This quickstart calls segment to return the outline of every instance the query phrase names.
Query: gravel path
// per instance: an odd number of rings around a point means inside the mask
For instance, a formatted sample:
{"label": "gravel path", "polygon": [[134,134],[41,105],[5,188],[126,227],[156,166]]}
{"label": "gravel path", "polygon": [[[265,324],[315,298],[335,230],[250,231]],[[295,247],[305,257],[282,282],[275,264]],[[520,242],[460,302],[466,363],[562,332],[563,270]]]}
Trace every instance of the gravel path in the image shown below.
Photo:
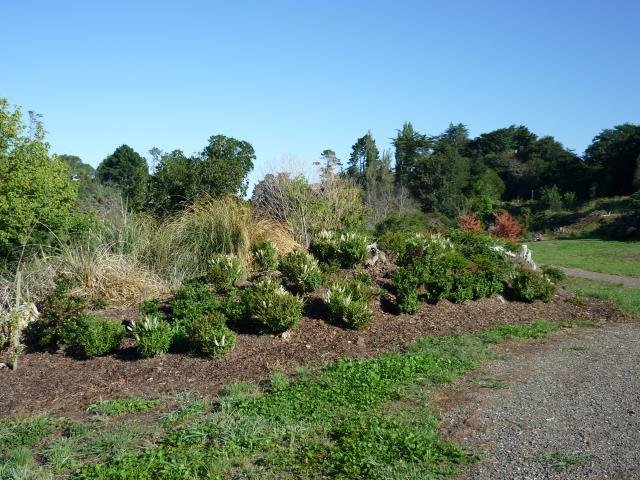
{"label": "gravel path", "polygon": [[576,329],[555,333],[540,341],[526,342],[512,342],[500,348],[502,359],[490,362],[457,385],[440,393],[436,402],[442,413],[443,433],[458,443],[482,451],[483,460],[474,464],[462,475],[463,479],[511,480],[522,479],[640,479],[640,322],[610,324],[594,329]]}
{"label": "gravel path", "polygon": [[632,277],[612,274],[608,274],[597,272],[589,271],[577,268],[559,267],[562,270],[569,276],[613,283],[617,284],[621,284],[628,287],[636,288],[640,288],[640,279]]}

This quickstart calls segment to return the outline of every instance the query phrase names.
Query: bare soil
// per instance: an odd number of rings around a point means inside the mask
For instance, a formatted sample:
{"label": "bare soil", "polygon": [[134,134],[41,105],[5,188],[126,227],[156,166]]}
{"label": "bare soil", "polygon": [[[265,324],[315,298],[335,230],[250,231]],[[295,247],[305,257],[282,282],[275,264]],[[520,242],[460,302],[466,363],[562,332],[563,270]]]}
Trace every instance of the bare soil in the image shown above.
{"label": "bare soil", "polygon": [[[499,324],[518,324],[540,319],[560,321],[575,319],[598,321],[614,319],[622,315],[611,303],[593,300],[576,300],[567,290],[562,290],[548,303],[536,302],[531,304],[508,302],[498,298],[469,301],[455,305],[445,301],[435,305],[424,304],[416,315],[398,315],[390,312],[384,300],[377,306],[373,323],[362,331],[350,330],[324,322],[320,298],[310,298],[308,311],[301,324],[285,336],[239,334],[235,349],[222,359],[214,360],[178,354],[170,354],[150,359],[137,359],[131,339],[125,341],[121,349],[113,355],[81,361],[63,353],[29,352],[22,356],[19,370],[14,372],[7,369],[0,370],[0,417],[16,413],[28,414],[45,411],[74,418],[84,417],[88,405],[100,399],[130,396],[152,397],[165,392],[190,390],[214,396],[232,381],[264,381],[275,370],[293,371],[297,365],[316,369],[340,357],[369,357],[396,350],[424,336],[464,333]],[[136,318],[136,311],[109,312],[113,317]]]}

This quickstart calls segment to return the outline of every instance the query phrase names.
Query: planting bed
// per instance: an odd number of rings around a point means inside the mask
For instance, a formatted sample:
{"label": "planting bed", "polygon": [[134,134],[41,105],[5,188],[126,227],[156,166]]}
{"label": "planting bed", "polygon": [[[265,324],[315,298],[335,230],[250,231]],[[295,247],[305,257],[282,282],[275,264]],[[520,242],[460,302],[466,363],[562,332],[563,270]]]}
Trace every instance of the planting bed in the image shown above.
{"label": "planting bed", "polygon": [[[339,357],[370,357],[399,348],[423,336],[467,332],[498,324],[521,324],[537,319],[562,321],[573,319],[591,320],[614,319],[621,315],[618,309],[608,302],[581,299],[577,302],[569,291],[562,289],[549,303],[535,302],[530,304],[517,302],[504,302],[496,297],[455,304],[445,301],[436,305],[422,304],[416,315],[387,313],[384,308],[375,307],[372,323],[364,330],[348,330],[322,320],[320,293],[308,296],[309,307],[300,325],[283,336],[239,334],[235,349],[222,359],[214,360],[177,354],[166,354],[157,358],[140,359],[136,356],[132,340],[128,339],[116,354],[82,361],[59,353],[27,352],[21,358],[20,369],[14,372],[4,369],[0,370],[0,416],[16,413],[33,413],[45,411],[68,417],[83,418],[88,405],[100,399],[130,396],[152,396],[163,392],[189,390],[215,396],[226,385],[235,380],[261,381],[277,370],[293,371],[297,365],[315,369]],[[103,312],[113,318],[136,319],[138,310]]]}

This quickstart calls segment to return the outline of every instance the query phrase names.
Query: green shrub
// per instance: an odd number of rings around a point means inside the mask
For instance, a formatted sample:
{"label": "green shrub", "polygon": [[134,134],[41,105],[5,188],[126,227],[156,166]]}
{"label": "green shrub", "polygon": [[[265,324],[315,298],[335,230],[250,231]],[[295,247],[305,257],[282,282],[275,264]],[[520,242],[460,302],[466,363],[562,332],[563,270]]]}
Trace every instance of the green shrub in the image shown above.
{"label": "green shrub", "polygon": [[310,252],[317,258],[324,263],[331,264],[336,264],[343,268],[351,268],[357,265],[362,265],[366,259],[367,255],[367,238],[360,234],[353,232],[348,232],[338,236],[334,232],[323,230],[314,239],[309,248]]}
{"label": "green shrub", "polygon": [[253,285],[245,291],[243,297],[246,315],[266,332],[279,333],[291,328],[301,322],[303,301],[285,290],[278,282],[270,278],[266,278]]}
{"label": "green shrub", "polygon": [[280,262],[280,269],[284,278],[296,291],[303,292],[309,292],[321,287],[325,280],[324,275],[319,266],[317,261],[312,255],[299,251],[292,251],[283,257]]}
{"label": "green shrub", "polygon": [[473,299],[489,297],[496,295],[502,292],[504,288],[504,282],[513,269],[513,263],[490,255],[473,255],[471,260],[475,266],[474,294]]}
{"label": "green shrub", "polygon": [[374,294],[374,289],[365,283],[357,280],[351,280],[333,284],[329,289],[325,297],[325,303],[330,313],[332,320],[336,322],[341,323],[350,328],[359,329],[365,327],[370,321],[373,314],[368,304]]}
{"label": "green shrub", "polygon": [[188,331],[188,337],[192,347],[200,354],[213,358],[217,358],[221,357],[235,346],[236,338],[236,334],[227,327],[224,315],[220,312],[212,312],[212,313],[194,320],[190,325]]}
{"label": "green shrub", "polygon": [[120,322],[95,316],[84,316],[78,321],[77,330],[77,335],[75,342],[81,349],[85,356],[90,358],[107,354],[116,350],[119,346],[126,333],[124,327]]}
{"label": "green shrub", "polygon": [[518,244],[500,239],[485,232],[476,232],[456,229],[449,232],[448,238],[451,240],[456,250],[469,257],[473,255],[486,255],[504,259],[505,257],[504,251],[516,252],[520,248]]}
{"label": "green shrub", "polygon": [[233,288],[243,277],[245,272],[239,259],[235,254],[214,254],[209,261],[209,270],[208,275],[209,279],[218,291],[226,292]]}
{"label": "green shrub", "polygon": [[176,293],[171,303],[171,307],[174,318],[178,320],[183,320],[189,323],[194,320],[210,313],[219,307],[219,302],[215,297],[212,291],[206,285],[197,283],[189,283],[182,286]]}
{"label": "green shrub", "polygon": [[418,297],[418,288],[422,283],[422,276],[415,266],[407,266],[399,268],[394,277],[394,281],[396,286],[396,303],[400,312],[414,314],[418,309],[419,302]]}
{"label": "green shrub", "polygon": [[513,279],[511,287],[515,298],[522,301],[531,302],[537,299],[548,302],[555,290],[555,285],[544,275],[536,271],[524,268],[519,270]]}
{"label": "green shrub", "polygon": [[137,350],[141,357],[148,358],[156,356],[167,352],[171,346],[174,332],[170,324],[156,316],[145,316],[141,321],[137,321],[133,325],[132,333],[137,342]]}
{"label": "green shrub", "polygon": [[422,261],[426,258],[441,255],[453,251],[454,247],[452,243],[448,238],[436,233],[437,234],[433,234],[417,234],[408,238],[404,247],[402,254],[398,259],[398,264],[402,266],[410,265],[416,262]]}
{"label": "green shrub", "polygon": [[68,332],[64,332],[63,338],[61,338],[61,331],[64,323],[72,321],[83,315],[87,307],[85,299],[71,294],[72,284],[71,280],[67,277],[61,276],[57,280],[55,289],[51,292],[39,303],[38,307],[41,314],[39,320],[29,330],[28,334],[29,342],[43,348],[55,348],[60,345],[68,345]]}
{"label": "green shrub", "polygon": [[415,233],[411,233],[402,231],[388,231],[381,234],[377,237],[377,246],[385,252],[394,254],[398,258],[402,257],[405,253],[408,242],[411,238],[415,237]]}
{"label": "green shrub", "polygon": [[139,311],[142,316],[148,316],[153,317],[164,318],[165,316],[164,312],[161,311],[160,306],[160,301],[157,297],[143,301],[139,306]]}
{"label": "green shrub", "polygon": [[553,283],[558,284],[562,282],[566,278],[566,274],[559,268],[552,266],[548,265],[544,265],[542,268],[542,273],[552,281]]}
{"label": "green shrub", "polygon": [[388,217],[384,220],[378,223],[375,228],[375,232],[378,237],[387,233],[402,233],[410,235],[424,231],[430,227],[430,225],[425,214],[419,212],[401,215],[395,214]]}
{"label": "green shrub", "polygon": [[252,249],[253,259],[258,271],[263,272],[277,270],[279,261],[277,248],[273,242],[269,240],[259,240],[253,245]]}

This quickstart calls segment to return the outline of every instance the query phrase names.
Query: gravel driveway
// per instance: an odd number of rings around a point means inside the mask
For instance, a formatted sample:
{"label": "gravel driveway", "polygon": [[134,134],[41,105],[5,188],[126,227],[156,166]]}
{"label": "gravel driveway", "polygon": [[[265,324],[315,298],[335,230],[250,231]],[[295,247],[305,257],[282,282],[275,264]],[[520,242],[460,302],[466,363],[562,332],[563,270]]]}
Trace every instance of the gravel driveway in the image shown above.
{"label": "gravel driveway", "polygon": [[640,322],[608,324],[600,328],[584,328],[555,333],[542,340],[529,342],[513,342],[500,347],[501,359],[489,363],[458,384],[440,393],[436,402],[442,413],[443,433],[459,443],[480,451],[483,459],[470,467],[460,478],[467,479],[640,479]]}

